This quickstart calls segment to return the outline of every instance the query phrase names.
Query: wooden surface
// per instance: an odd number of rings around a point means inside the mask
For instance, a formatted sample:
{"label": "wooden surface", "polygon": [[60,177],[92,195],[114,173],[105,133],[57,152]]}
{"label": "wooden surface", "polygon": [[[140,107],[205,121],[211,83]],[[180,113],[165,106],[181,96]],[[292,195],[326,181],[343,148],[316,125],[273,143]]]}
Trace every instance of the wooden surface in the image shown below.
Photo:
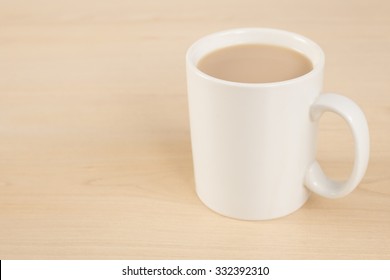
{"label": "wooden surface", "polygon": [[[0,4],[0,259],[319,259],[390,259],[390,2],[385,0],[355,1],[288,1],[177,1],[98,1],[84,0],[52,1],[28,1],[2,0]],[[185,78],[184,55],[189,45],[203,35],[228,28],[249,26],[281,28],[303,34],[322,46],[327,56],[325,90],[338,92],[356,101],[367,114],[371,137],[371,157],[367,174],[358,189],[344,199],[330,200],[314,195],[300,211],[281,219],[259,222],[239,221],[223,217],[209,210],[197,199],[194,188]],[[341,179],[349,174],[353,160],[353,142],[347,125],[339,118],[326,113],[320,124],[318,157],[328,175]]]}

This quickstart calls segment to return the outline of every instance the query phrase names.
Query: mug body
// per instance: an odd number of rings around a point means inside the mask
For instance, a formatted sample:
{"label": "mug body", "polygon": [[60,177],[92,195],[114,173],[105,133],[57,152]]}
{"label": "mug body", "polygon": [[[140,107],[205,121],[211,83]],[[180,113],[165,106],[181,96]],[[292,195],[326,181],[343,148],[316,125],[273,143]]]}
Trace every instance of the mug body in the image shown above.
{"label": "mug body", "polygon": [[[200,199],[211,209],[223,215],[235,218],[249,220],[262,220],[280,217],[291,213],[301,207],[308,200],[309,192],[304,185],[304,178],[307,167],[315,159],[315,149],[317,125],[310,120],[309,109],[319,95],[322,87],[324,56],[319,46],[307,38],[290,32],[272,29],[254,28],[243,28],[216,33],[205,37],[196,42],[189,48],[186,58],[191,137],[196,191]],[[218,79],[201,72],[197,67],[198,61],[207,54],[218,49],[239,44],[266,44],[286,47],[304,54],[313,63],[313,69],[305,75],[289,80],[270,83],[239,83]]]}

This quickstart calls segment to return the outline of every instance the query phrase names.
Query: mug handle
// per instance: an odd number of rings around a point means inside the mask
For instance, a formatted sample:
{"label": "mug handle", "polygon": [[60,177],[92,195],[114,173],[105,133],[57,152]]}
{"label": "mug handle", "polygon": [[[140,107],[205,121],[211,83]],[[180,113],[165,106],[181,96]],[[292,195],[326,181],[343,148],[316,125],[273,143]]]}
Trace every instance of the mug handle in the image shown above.
{"label": "mug handle", "polygon": [[346,181],[341,182],[337,182],[330,179],[325,175],[319,164],[316,160],[310,164],[306,172],[305,183],[308,189],[322,196],[329,198],[339,198],[345,196],[355,189],[362,179],[366,171],[369,157],[369,132],[367,122],[363,112],[353,101],[343,96],[331,93],[321,95],[310,108],[310,116],[312,121],[318,121],[324,112],[330,111],[336,113],[346,120],[351,129],[353,134],[355,147],[354,152],[354,161],[352,173]]}

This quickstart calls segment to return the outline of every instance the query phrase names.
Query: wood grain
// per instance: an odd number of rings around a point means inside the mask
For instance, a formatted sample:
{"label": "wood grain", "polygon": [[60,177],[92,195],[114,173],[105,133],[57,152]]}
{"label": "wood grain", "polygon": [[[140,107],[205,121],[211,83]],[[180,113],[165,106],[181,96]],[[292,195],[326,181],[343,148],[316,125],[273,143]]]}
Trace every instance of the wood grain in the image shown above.
{"label": "wood grain", "polygon": [[[111,1],[99,2],[87,0],[50,1],[44,0],[27,2],[4,0],[0,5],[0,259],[284,259],[390,259],[390,93],[390,2],[377,0],[367,1],[269,1]],[[184,54],[190,44],[203,35],[219,30],[244,26],[255,26],[280,28],[300,33],[311,38],[322,46],[327,56],[325,91],[336,91],[356,101],[366,113],[369,123],[371,139],[371,157],[368,171],[359,188],[346,198],[331,201],[314,195],[300,211],[281,219],[262,222],[239,221],[220,216],[207,209],[197,198],[194,189],[185,79]],[[345,178],[351,170],[353,145],[352,138],[345,124],[340,118],[328,114],[322,119],[319,139],[318,158],[329,175],[335,178]]]}

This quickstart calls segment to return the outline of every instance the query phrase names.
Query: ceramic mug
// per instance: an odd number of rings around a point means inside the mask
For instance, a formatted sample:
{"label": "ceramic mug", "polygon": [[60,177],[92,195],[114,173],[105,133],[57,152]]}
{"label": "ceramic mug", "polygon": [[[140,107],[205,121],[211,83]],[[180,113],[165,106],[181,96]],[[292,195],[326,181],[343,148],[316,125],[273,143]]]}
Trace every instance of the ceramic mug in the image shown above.
{"label": "ceramic mug", "polygon": [[[320,47],[312,41],[300,35],[282,30],[258,28],[244,28],[224,31],[201,38],[188,49],[186,56],[187,79],[191,135],[196,191],[201,201],[211,209],[223,215],[235,218],[249,220],[262,220],[275,218],[287,215],[300,208],[308,199],[310,191],[328,198],[338,198],[347,195],[359,184],[366,170],[369,156],[369,133],[366,119],[360,108],[351,100],[343,96],[331,93],[321,94],[324,68],[324,54]],[[240,83],[223,80],[207,75],[197,68],[198,61],[207,54],[221,48],[240,44],[264,44],[281,46],[298,51],[311,60],[313,68],[310,72],[300,77],[279,82],[265,83]],[[353,170],[349,178],[343,182],[337,182],[330,179],[325,175],[315,157],[318,123],[322,114],[328,111],[333,112],[345,119],[352,131],[355,145]]]}

